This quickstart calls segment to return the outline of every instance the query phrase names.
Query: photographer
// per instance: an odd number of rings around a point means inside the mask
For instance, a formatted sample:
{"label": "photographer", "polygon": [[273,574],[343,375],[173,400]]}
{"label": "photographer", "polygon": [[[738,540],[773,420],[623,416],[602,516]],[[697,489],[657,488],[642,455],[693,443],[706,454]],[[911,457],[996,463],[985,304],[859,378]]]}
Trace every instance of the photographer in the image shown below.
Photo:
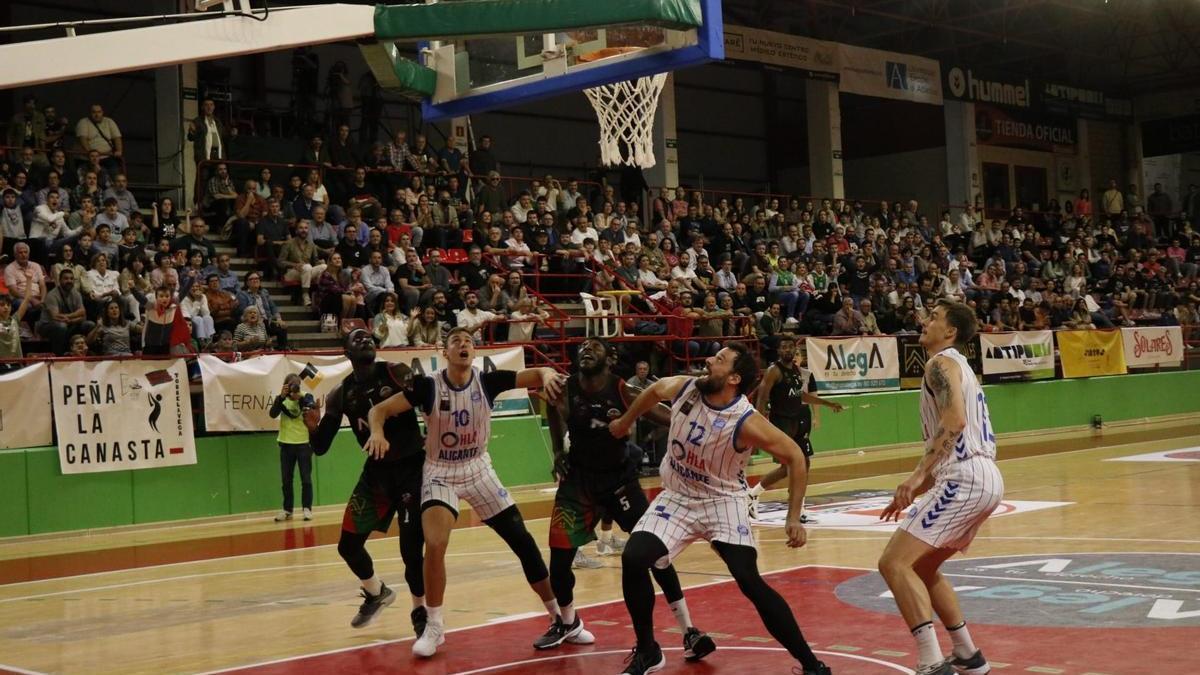
{"label": "photographer", "polygon": [[301,394],[300,375],[292,373],[286,377],[281,392],[276,398],[269,412],[271,418],[280,417],[280,429],[278,437],[282,479],[283,509],[275,518],[276,523],[292,519],[294,498],[293,485],[294,468],[299,462],[302,490],[303,519],[307,521],[312,520],[313,488],[311,479],[312,461],[312,450],[310,444],[310,433],[315,429],[320,417],[320,408],[311,394]]}

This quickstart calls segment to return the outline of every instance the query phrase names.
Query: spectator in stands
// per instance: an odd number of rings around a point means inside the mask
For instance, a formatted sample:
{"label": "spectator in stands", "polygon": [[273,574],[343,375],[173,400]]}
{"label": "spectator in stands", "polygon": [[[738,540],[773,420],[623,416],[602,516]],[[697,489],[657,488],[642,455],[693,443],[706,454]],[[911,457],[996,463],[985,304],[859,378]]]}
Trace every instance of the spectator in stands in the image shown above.
{"label": "spectator in stands", "polygon": [[239,282],[235,272],[231,270],[231,260],[229,255],[223,253],[218,256],[214,264],[204,269],[202,273],[203,278],[207,280],[211,276],[217,276],[220,289],[231,294],[236,294],[239,287]]}
{"label": "spectator in stands", "polygon": [[247,307],[254,307],[258,309],[260,318],[265,325],[267,335],[273,339],[275,345],[278,349],[285,350],[290,348],[288,338],[287,325],[283,318],[280,310],[271,297],[269,291],[262,286],[262,272],[252,270],[245,275],[244,287],[237,291],[238,310],[244,312]]}
{"label": "spectator in stands", "polygon": [[222,289],[218,275],[210,272],[205,278],[205,284],[204,291],[213,320],[215,331],[236,329],[238,304],[235,296],[231,293]]}
{"label": "spectator in stands", "polygon": [[29,230],[29,239],[36,240],[38,245],[45,251],[52,250],[54,242],[76,234],[68,228],[65,211],[61,207],[61,194],[57,191],[46,194],[47,201],[38,205],[35,209],[33,221]]}
{"label": "spectator in stands", "polygon": [[486,179],[476,192],[476,214],[491,213],[494,218],[498,218],[500,213],[506,210],[508,199],[500,182],[500,174],[495,171],[487,171]]}
{"label": "spectator in stands", "polygon": [[433,289],[448,292],[451,286],[455,281],[455,276],[446,267],[442,265],[440,251],[434,249],[429,252],[429,261],[425,268],[425,272]]}
{"label": "spectator in stands", "polygon": [[268,349],[273,346],[267,335],[266,327],[256,306],[248,306],[243,313],[241,322],[236,326],[234,333],[235,346],[239,352],[248,352]]}
{"label": "spectator in stands", "polygon": [[862,325],[860,329],[861,334],[876,336],[883,335],[877,318],[875,314],[872,310],[873,306],[869,299],[865,299],[860,303],[859,310],[862,317]]}
{"label": "spectator in stands", "polygon": [[343,235],[338,242],[334,250],[340,254],[347,269],[354,269],[363,267],[368,261],[365,248],[358,242],[358,229],[354,224],[348,223],[343,230]]}
{"label": "spectator in stands", "polygon": [[64,211],[69,209],[70,203],[70,192],[62,186],[61,174],[57,171],[51,170],[46,173],[46,182],[44,187],[37,191],[36,196],[36,201],[38,205],[46,204],[49,193],[55,193],[59,195],[59,205]]}
{"label": "spectator in stands", "polygon": [[301,164],[323,166],[331,166],[331,159],[328,149],[324,147],[324,140],[320,135],[314,134],[310,138],[297,163]]}
{"label": "spectator in stands", "polygon": [[343,319],[355,317],[358,313],[358,299],[353,291],[349,271],[344,268],[342,258],[339,253],[335,252],[330,255],[328,264],[319,277],[313,299],[321,314],[333,314]]}
{"label": "spectator in stands", "polygon": [[[19,303],[15,307],[5,298],[0,298],[0,359],[20,359],[23,355],[22,350],[20,324],[32,305],[33,297],[37,287],[31,283],[27,283]],[[0,364],[0,372],[7,370],[10,364]]]}
{"label": "spectator in stands", "polygon": [[549,318],[549,314],[536,306],[535,298],[529,297],[522,297],[516,304],[509,318],[507,341],[512,342],[532,342],[537,326],[544,325]]}
{"label": "spectator in stands", "polygon": [[243,189],[234,202],[233,217],[231,228],[233,239],[238,257],[253,257],[256,244],[256,234],[258,230],[258,225],[268,211],[268,204],[258,193],[258,184],[254,179],[244,181]]}
{"label": "spectator in stands", "polygon": [[29,310],[38,310],[42,305],[47,294],[47,284],[42,266],[30,259],[30,247],[25,242],[18,242],[13,247],[13,260],[4,269],[4,283],[8,290],[10,309],[16,310],[18,305],[24,301],[27,285],[33,285],[33,290],[29,305]]}
{"label": "spectator in stands", "polygon": [[483,311],[491,312],[501,317],[506,316],[511,311],[510,307],[516,303],[506,292],[505,279],[499,274],[491,274],[488,278],[488,282],[478,290],[479,296],[478,308]]}
{"label": "spectator in stands", "polygon": [[254,226],[254,233],[255,251],[261,251],[266,263],[262,270],[266,279],[273,279],[278,276],[279,264],[279,257],[283,246],[287,244],[288,238],[288,224],[281,210],[281,203],[273,196],[267,203],[267,214]]}
{"label": "spectator in stands", "polygon": [[177,236],[171,243],[170,247],[171,253],[180,250],[191,251],[200,250],[203,255],[203,259],[206,264],[216,256],[215,245],[206,237],[208,229],[206,222],[202,217],[195,215],[190,218],[190,232]]}
{"label": "spectator in stands", "polygon": [[103,108],[100,104],[93,104],[87,117],[80,119],[75,128],[75,136],[82,151],[87,152],[96,151],[100,163],[111,177],[121,170],[124,147],[121,132],[115,121],[105,116]]}
{"label": "spectator in stands", "polygon": [[[36,327],[38,334],[50,342],[52,352],[59,355],[65,353],[70,337],[77,334],[86,336],[96,324],[88,320],[82,296],[75,288],[74,272],[65,268],[61,273],[54,290],[46,294],[40,318]],[[25,292],[22,286],[19,292]],[[10,292],[13,287],[10,283]]]}
{"label": "spectator in stands", "polygon": [[86,338],[87,343],[92,346],[93,353],[99,355],[114,356],[131,355],[131,334],[134,328],[126,319],[120,303],[115,299],[109,298],[102,306],[99,319]]}
{"label": "spectator in stands", "polygon": [[217,164],[215,173],[208,180],[203,200],[204,207],[212,213],[217,222],[223,224],[233,215],[236,202],[239,196],[231,178],[226,164],[222,162]]}
{"label": "spectator in stands", "polygon": [[288,282],[300,282],[304,306],[312,306],[310,290],[314,277],[319,278],[326,268],[325,264],[320,264],[316,248],[309,235],[309,225],[307,221],[297,223],[295,235],[284,244],[279,254],[278,267],[284,271],[284,279]]}
{"label": "spectator in stands", "polygon": [[787,258],[780,258],[776,271],[771,273],[768,288],[773,297],[777,298],[781,305],[783,317],[786,323],[797,323],[807,309],[810,298],[809,294],[801,291],[799,279],[791,268],[791,260]]}
{"label": "spectator in stands", "polygon": [[[392,292],[383,293],[380,311],[373,319],[373,334],[381,348],[392,347],[403,347],[409,344],[408,334],[410,325],[410,316],[401,309],[397,295]],[[418,311],[413,309],[414,317]]]}
{"label": "spectator in stands", "polygon": [[86,357],[91,355],[88,344],[86,335],[80,334],[75,334],[70,338],[68,347],[65,356],[72,357]]}
{"label": "spectator in stands", "polygon": [[193,284],[180,304],[180,308],[185,318],[190,320],[192,328],[192,334],[199,342],[202,349],[207,347],[216,331],[205,293],[205,288],[203,284]]}
{"label": "spectator in stands", "polygon": [[377,250],[370,253],[369,262],[362,270],[362,281],[365,291],[365,301],[368,313],[374,312],[381,298],[395,290],[390,270],[383,263],[383,253]]}
{"label": "spectator in stands", "polygon": [[131,214],[139,209],[137,201],[134,195],[128,189],[128,179],[124,173],[117,173],[112,183],[103,193],[103,198],[106,205],[108,199],[115,199],[117,204],[117,209],[120,213],[128,218]]}
{"label": "spectator in stands", "polygon": [[215,102],[210,98],[206,97],[200,103],[200,113],[195,119],[188,122],[186,137],[193,144],[194,160],[198,164],[207,160],[227,158],[226,144],[228,136],[223,124],[215,115]]}
{"label": "spectator in stands", "polygon": [[430,304],[422,307],[417,318],[410,322],[408,338],[410,343],[414,346],[431,346],[436,347],[441,345],[441,325],[436,308]]}
{"label": "spectator in stands", "polygon": [[503,319],[503,315],[480,309],[478,293],[472,289],[466,292],[466,307],[458,312],[456,316],[456,326],[464,328],[471,332],[473,341],[477,344],[483,343],[483,327],[488,323]]}
{"label": "spectator in stands", "polygon": [[843,297],[841,309],[834,315],[832,326],[833,335],[858,335],[863,332],[864,324],[863,314],[854,308],[855,303],[852,297]]}
{"label": "spectator in stands", "polygon": [[96,317],[100,315],[100,311],[108,300],[119,300],[121,296],[118,272],[109,268],[107,256],[101,253],[96,253],[91,260],[91,267],[79,281],[81,294],[85,298],[84,303],[89,317]]}
{"label": "spectator in stands", "polygon": [[46,132],[47,123],[44,114],[38,110],[36,97],[32,94],[26,94],[23,98],[23,108],[11,118],[8,126],[7,145],[17,148],[29,148],[41,152],[47,147]]}

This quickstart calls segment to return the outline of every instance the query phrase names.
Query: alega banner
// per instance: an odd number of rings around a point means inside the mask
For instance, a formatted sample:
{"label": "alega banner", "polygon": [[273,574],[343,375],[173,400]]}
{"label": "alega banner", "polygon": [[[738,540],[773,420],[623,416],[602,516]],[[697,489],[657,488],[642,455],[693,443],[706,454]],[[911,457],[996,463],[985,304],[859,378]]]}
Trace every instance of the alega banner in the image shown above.
{"label": "alega banner", "polygon": [[896,339],[892,337],[810,338],[806,340],[807,363],[813,374],[818,392],[868,392],[900,389],[900,371]]}
{"label": "alega banner", "polygon": [[195,464],[196,459],[188,376],[183,360],[140,360],[54,363],[51,367],[51,387],[61,469],[64,474],[85,473],[154,468]]}

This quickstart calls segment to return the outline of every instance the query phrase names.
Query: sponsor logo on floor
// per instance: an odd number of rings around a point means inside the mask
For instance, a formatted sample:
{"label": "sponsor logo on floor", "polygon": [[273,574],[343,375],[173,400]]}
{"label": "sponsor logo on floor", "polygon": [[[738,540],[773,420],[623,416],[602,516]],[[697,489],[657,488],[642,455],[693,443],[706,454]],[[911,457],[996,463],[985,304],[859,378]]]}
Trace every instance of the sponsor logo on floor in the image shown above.
{"label": "sponsor logo on floor", "polygon": [[1180,449],[1154,452],[1122,457],[1109,458],[1103,461],[1118,462],[1200,462],[1200,447],[1189,447]]}
{"label": "sponsor logo on floor", "polygon": [[[898,522],[880,522],[879,517],[892,498],[893,491],[872,490],[868,491],[853,491],[810,497],[805,512],[816,521],[808,527],[819,529],[833,529],[889,533],[900,527]],[[1004,500],[992,514],[993,518],[1065,506],[1073,502],[1009,500]],[[760,502],[757,519],[751,521],[757,525],[783,527],[788,505],[782,501]]]}
{"label": "sponsor logo on floor", "polygon": [[[1056,553],[949,560],[941,569],[957,591],[965,613],[975,623],[1023,626],[1066,626],[1115,628],[1134,627],[1200,627],[1200,556],[1181,554],[1113,553]],[[840,583],[835,593],[842,601],[864,609],[897,614],[893,597],[881,576],[873,572]]]}

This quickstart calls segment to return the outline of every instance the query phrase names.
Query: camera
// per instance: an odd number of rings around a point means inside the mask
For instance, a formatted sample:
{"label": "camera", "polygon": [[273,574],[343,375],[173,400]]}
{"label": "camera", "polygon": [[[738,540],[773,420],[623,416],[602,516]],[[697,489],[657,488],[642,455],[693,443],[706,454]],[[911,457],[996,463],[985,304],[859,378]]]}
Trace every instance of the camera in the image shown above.
{"label": "camera", "polygon": [[294,383],[289,386],[289,395],[294,395],[300,393],[300,385]]}

